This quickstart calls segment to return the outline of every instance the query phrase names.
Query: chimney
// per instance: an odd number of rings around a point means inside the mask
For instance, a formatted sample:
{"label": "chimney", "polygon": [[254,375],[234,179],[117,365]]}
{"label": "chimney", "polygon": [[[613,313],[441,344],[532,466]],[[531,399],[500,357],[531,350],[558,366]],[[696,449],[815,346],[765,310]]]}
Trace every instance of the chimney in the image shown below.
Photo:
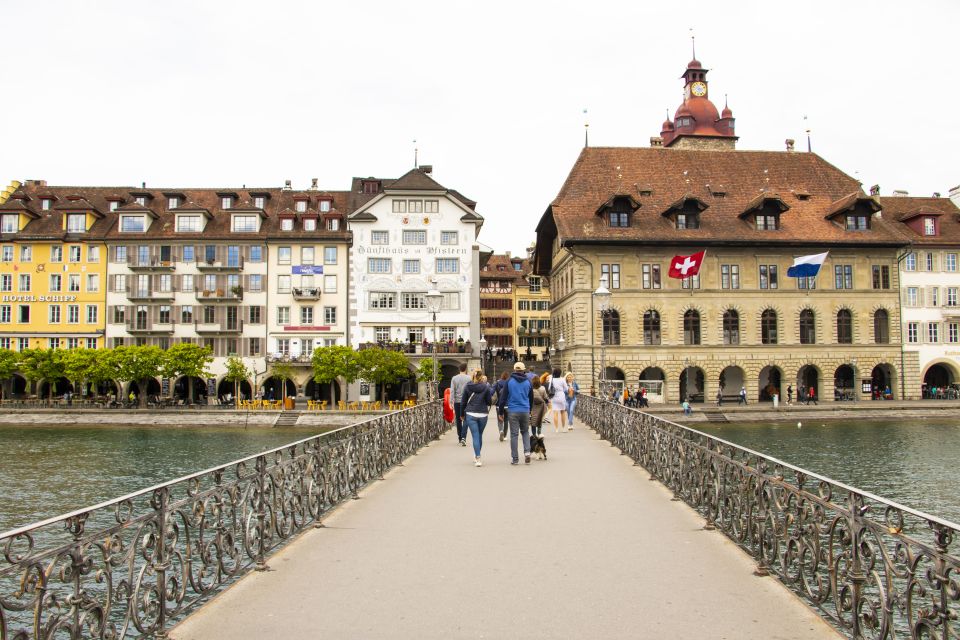
{"label": "chimney", "polygon": [[284,190],[291,190],[292,188],[292,180],[288,179],[289,180],[285,180]]}
{"label": "chimney", "polygon": [[144,182],[146,181],[142,182],[141,188],[144,189],[146,188],[146,183]]}
{"label": "chimney", "polygon": [[871,196],[879,196],[880,194],[880,185],[876,184],[872,186],[871,187],[869,192]]}
{"label": "chimney", "polygon": [[939,198],[941,197],[941,193],[939,192],[933,192],[933,197],[935,198]]}
{"label": "chimney", "polygon": [[318,178],[312,178],[311,181],[311,190],[317,190],[318,188]]}
{"label": "chimney", "polygon": [[650,136],[650,147],[663,147],[663,138],[659,136]]}
{"label": "chimney", "polygon": [[425,174],[432,174],[433,169],[432,165],[420,165],[419,170]]}
{"label": "chimney", "polygon": [[795,140],[793,139],[787,139],[785,140],[786,150],[788,152],[793,152],[795,149]]}
{"label": "chimney", "polygon": [[907,197],[909,194],[909,192],[905,190],[894,190],[891,194],[895,197]]}

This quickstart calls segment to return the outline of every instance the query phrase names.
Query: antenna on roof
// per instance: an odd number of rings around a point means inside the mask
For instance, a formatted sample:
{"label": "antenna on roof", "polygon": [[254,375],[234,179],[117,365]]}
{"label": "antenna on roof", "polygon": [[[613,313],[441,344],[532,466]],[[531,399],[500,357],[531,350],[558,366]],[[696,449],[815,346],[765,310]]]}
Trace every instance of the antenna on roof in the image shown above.
{"label": "antenna on roof", "polygon": [[803,119],[806,126],[805,132],[807,137],[808,147],[808,152],[812,152],[811,141],[811,130],[807,122],[808,118],[804,114]]}
{"label": "antenna on roof", "polygon": [[585,136],[584,147],[589,147],[589,141],[588,132],[589,124],[587,116],[589,110],[585,108],[583,109],[584,119],[584,124]]}
{"label": "antenna on roof", "polygon": [[414,168],[418,168],[418,149],[416,145],[417,141],[414,138],[412,142],[415,146],[414,151]]}
{"label": "antenna on roof", "polygon": [[690,35],[691,39],[692,55],[692,59],[694,60],[696,59],[695,46],[695,36],[693,30],[693,28],[689,28]]}

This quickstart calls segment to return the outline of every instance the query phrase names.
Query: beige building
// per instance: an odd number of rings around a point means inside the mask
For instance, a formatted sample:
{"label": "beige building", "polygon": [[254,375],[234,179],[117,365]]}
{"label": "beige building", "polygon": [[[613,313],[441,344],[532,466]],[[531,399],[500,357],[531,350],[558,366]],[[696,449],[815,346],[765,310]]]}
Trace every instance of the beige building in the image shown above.
{"label": "beige building", "polygon": [[[707,95],[705,70],[693,60],[685,74],[687,97],[677,113],[677,123],[664,123],[664,130],[683,130],[680,136],[653,139],[651,148],[585,148],[538,225],[534,272],[549,276],[552,286],[552,330],[566,339],[564,358],[585,388],[596,387],[600,379],[617,380],[635,390],[642,382],[655,392],[652,399],[676,403],[685,396],[713,402],[719,392],[731,401],[744,386],[749,402],[783,398],[801,386],[815,389],[817,399],[870,399],[872,388],[889,386],[895,397],[915,397],[920,387],[916,380],[902,380],[902,370],[914,377],[918,366],[901,352],[898,254],[907,242],[894,225],[883,217],[879,200],[863,193],[858,182],[813,153],[796,153],[790,140],[785,152],[736,151],[730,109],[719,118]],[[698,276],[681,280],[667,277],[674,258],[703,250],[707,251]],[[795,258],[825,252],[829,254],[816,278],[791,278],[786,275]],[[609,310],[603,313],[593,292],[601,285],[610,290]]]}

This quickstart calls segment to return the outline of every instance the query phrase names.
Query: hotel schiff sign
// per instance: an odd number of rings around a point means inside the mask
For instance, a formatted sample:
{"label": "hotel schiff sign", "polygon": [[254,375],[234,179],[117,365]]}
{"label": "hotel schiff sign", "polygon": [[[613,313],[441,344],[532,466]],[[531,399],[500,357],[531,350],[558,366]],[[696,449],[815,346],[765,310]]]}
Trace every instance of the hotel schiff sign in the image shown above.
{"label": "hotel schiff sign", "polygon": [[77,296],[73,295],[41,295],[37,296],[31,295],[2,295],[2,302],[73,302],[77,301]]}

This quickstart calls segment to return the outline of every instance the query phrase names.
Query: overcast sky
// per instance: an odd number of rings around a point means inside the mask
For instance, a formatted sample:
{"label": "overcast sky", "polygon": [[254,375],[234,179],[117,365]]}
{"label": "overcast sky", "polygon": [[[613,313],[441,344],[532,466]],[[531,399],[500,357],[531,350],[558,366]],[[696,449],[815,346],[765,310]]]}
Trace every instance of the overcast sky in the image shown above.
{"label": "overcast sky", "polygon": [[499,251],[521,252],[532,241],[537,220],[558,191],[583,144],[586,108],[592,146],[644,146],[681,102],[681,74],[690,58],[690,28],[694,28],[698,58],[709,70],[711,96],[721,109],[725,93],[736,118],[740,149],[782,150],[788,136],[805,150],[804,115],[812,130],[813,150],[868,186],[879,183],[885,196],[896,188],[927,196],[960,184],[957,62],[960,4],[957,0],[897,2],[654,2],[594,0],[587,2],[420,1],[310,2],[95,1],[2,0],[3,86],[0,180],[39,178],[55,184],[176,186],[281,186],[286,178],[302,189],[316,176],[324,189],[347,190],[351,176],[397,177],[413,166],[415,139],[421,163],[434,165],[437,181],[474,199],[486,221],[479,240]]}

